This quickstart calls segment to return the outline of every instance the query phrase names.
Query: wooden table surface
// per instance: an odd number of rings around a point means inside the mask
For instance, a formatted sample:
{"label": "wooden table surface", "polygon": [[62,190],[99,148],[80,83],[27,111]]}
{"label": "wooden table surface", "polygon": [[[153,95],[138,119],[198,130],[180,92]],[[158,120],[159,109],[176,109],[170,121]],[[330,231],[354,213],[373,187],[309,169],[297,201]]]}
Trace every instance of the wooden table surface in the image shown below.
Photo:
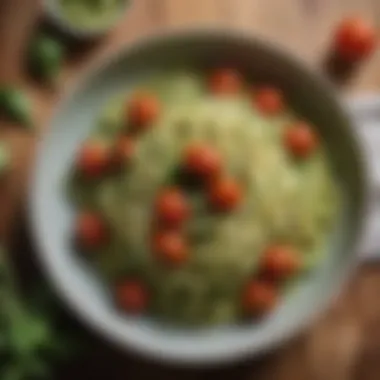
{"label": "wooden table surface", "polygon": [[[36,29],[41,13],[41,6],[37,0],[0,0],[0,81],[17,83],[33,96],[36,123],[41,134],[47,126],[50,114],[61,93],[73,83],[82,70],[91,60],[143,35],[169,28],[210,24],[241,28],[265,37],[282,45],[314,66],[318,65],[326,51],[332,29],[338,20],[345,15],[357,12],[374,21],[380,27],[380,2],[376,0],[135,0],[121,25],[117,29],[98,44],[73,55],[63,70],[58,91],[54,91],[32,83],[26,76],[23,57],[27,41]],[[339,299],[321,319],[305,332],[275,352],[263,358],[226,369],[201,371],[168,369],[130,358],[118,370],[118,376],[108,378],[169,379],[202,379],[208,377],[213,379],[298,380],[376,380],[380,378],[380,304],[380,265],[365,263]],[[2,125],[0,135],[12,145],[13,163],[13,172],[0,191],[0,232],[5,240],[9,239],[10,233],[14,227],[15,217],[25,203],[29,170],[33,161],[36,138],[22,130],[10,125]],[[380,90],[380,56],[375,56],[359,70],[352,79],[347,90],[353,93]],[[101,378],[93,375],[80,375],[83,380]],[[90,367],[96,363],[102,362],[101,357],[88,363]]]}

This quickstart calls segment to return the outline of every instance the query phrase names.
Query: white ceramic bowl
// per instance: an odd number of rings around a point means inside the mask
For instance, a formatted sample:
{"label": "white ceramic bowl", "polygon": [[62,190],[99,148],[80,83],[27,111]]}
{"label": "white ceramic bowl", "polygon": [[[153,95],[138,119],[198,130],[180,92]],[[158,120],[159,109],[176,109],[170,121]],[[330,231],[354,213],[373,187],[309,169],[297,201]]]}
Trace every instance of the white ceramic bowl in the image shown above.
{"label": "white ceramic bowl", "polygon": [[[257,355],[281,343],[298,332],[325,308],[332,296],[339,288],[354,262],[354,255],[361,232],[367,200],[367,184],[366,167],[363,163],[362,152],[349,120],[327,84],[287,54],[258,40],[240,33],[214,30],[188,31],[151,38],[124,49],[116,55],[102,62],[84,78],[72,94],[63,101],[51,123],[51,127],[39,148],[31,191],[31,218],[42,264],[52,283],[64,300],[81,319],[99,333],[119,346],[162,361],[200,365],[232,362],[250,355]],[[346,203],[337,228],[333,231],[329,248],[325,261],[293,292],[284,298],[274,313],[260,323],[248,325],[236,325],[196,331],[164,327],[153,320],[128,318],[119,314],[114,308],[104,285],[88,264],[81,261],[73,250],[71,240],[74,211],[70,206],[65,193],[65,184],[78,147],[90,131],[103,104],[113,95],[132,87],[146,76],[171,65],[211,65],[227,62],[240,67],[254,79],[265,79],[281,86],[300,113],[315,123],[327,146],[330,158],[345,192]]]}

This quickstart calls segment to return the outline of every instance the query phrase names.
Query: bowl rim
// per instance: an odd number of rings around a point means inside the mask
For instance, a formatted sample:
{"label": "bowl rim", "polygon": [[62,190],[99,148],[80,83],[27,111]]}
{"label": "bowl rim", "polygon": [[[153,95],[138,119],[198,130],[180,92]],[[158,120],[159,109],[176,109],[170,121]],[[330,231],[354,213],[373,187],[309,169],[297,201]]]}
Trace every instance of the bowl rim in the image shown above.
{"label": "bowl rim", "polygon": [[368,163],[363,152],[363,142],[354,127],[352,121],[341,98],[334,87],[320,73],[311,70],[305,62],[277,45],[251,33],[234,28],[208,27],[174,28],[141,37],[132,42],[123,43],[115,49],[108,50],[84,69],[74,86],[65,91],[54,111],[51,120],[59,113],[63,105],[95,75],[105,67],[137,49],[144,49],[150,46],[170,41],[178,41],[189,38],[218,38],[225,37],[231,41],[242,41],[250,45],[257,45],[275,53],[282,60],[286,61],[296,68],[302,69],[304,73],[316,80],[335,103],[335,107],[344,118],[356,146],[358,165],[362,178],[363,204],[359,211],[360,220],[358,226],[356,243],[351,247],[351,251],[344,270],[340,271],[335,280],[334,290],[320,301],[319,307],[315,309],[297,325],[292,324],[290,328],[281,330],[264,340],[262,346],[248,349],[244,347],[238,350],[216,354],[211,352],[207,355],[183,355],[179,352],[174,356],[165,352],[164,348],[159,351],[149,346],[149,341],[138,345],[120,337],[112,328],[106,330],[94,319],[90,319],[89,315],[82,311],[66,292],[62,285],[55,280],[48,265],[44,259],[44,254],[48,251],[36,226],[38,221],[35,205],[37,197],[36,177],[46,138],[50,132],[46,131],[37,148],[37,154],[30,183],[29,200],[29,213],[32,233],[38,257],[52,287],[75,315],[79,316],[81,321],[93,331],[124,351],[130,350],[139,355],[154,361],[175,365],[194,365],[198,367],[207,367],[217,365],[226,365],[239,362],[249,357],[261,355],[288,341],[294,336],[304,330],[315,321],[338,294],[360,261],[355,254],[362,245],[366,216],[370,207],[369,198],[369,186]]}
{"label": "bowl rim", "polygon": [[50,22],[51,22],[64,33],[78,39],[90,39],[100,37],[113,29],[120,23],[129,7],[133,5],[134,0],[123,0],[124,4],[121,6],[121,10],[117,13],[115,17],[110,19],[110,21],[99,27],[93,28],[89,28],[78,26],[72,23],[65,17],[63,15],[58,4],[59,0],[43,0],[43,8],[44,14]]}

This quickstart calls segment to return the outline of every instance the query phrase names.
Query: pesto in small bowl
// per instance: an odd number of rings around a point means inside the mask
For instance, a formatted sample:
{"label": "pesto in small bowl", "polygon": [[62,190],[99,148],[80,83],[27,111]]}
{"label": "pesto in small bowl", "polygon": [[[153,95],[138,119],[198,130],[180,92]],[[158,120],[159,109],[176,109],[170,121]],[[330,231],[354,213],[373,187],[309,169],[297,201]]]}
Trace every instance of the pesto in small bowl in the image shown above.
{"label": "pesto in small bowl", "polygon": [[60,0],[60,5],[62,14],[72,25],[83,28],[96,29],[105,27],[116,21],[123,10],[127,0]]}
{"label": "pesto in small bowl", "polygon": [[60,29],[64,32],[75,37],[82,38],[91,38],[105,33],[118,23],[130,3],[130,0],[45,0],[45,10],[49,19]]}

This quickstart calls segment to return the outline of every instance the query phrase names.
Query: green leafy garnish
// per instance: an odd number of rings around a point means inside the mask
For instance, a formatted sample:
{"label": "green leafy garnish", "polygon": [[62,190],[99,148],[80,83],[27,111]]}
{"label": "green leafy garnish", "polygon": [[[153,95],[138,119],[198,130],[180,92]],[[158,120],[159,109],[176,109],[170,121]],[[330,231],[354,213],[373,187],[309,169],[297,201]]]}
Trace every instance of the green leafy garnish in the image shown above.
{"label": "green leafy garnish", "polygon": [[0,178],[8,171],[10,163],[10,157],[9,150],[5,142],[4,141],[0,141]]}
{"label": "green leafy garnish", "polygon": [[6,252],[0,248],[0,354],[1,361],[0,366],[0,380],[38,380],[48,378],[50,367],[59,359],[64,359],[68,352],[72,353],[76,345],[67,334],[67,331],[61,333],[56,325],[57,321],[53,311],[49,309],[54,303],[47,293],[38,292],[39,297],[43,296],[44,303],[39,302],[37,297],[29,296],[26,302],[20,294],[12,271],[6,257]]}
{"label": "green leafy garnish", "polygon": [[32,41],[29,52],[29,68],[32,74],[39,79],[46,81],[52,81],[54,82],[61,69],[65,54],[64,46],[58,41],[46,35],[39,35]]}
{"label": "green leafy garnish", "polygon": [[30,99],[23,90],[15,87],[9,86],[0,87],[0,112],[2,116],[8,119],[12,122],[18,123],[23,126],[31,126],[32,122],[32,105]]}

